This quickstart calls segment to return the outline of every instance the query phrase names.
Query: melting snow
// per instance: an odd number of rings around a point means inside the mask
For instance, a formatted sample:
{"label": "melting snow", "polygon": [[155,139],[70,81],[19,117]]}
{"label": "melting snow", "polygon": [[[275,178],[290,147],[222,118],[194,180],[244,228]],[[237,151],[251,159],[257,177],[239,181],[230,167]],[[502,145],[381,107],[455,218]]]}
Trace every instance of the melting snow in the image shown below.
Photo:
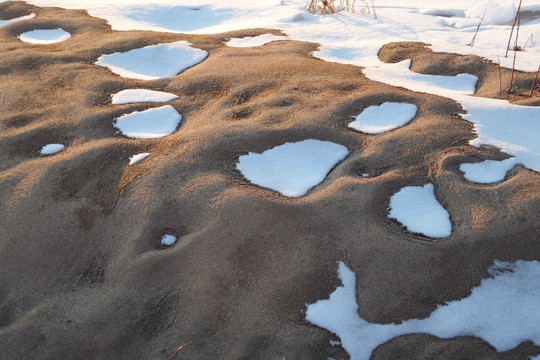
{"label": "melting snow", "polygon": [[464,173],[464,177],[471,182],[487,184],[502,181],[509,170],[513,168],[516,163],[516,158],[510,158],[501,161],[491,160],[487,160],[477,163],[464,163],[460,165],[460,170]]}
{"label": "melting snow", "polygon": [[165,92],[143,89],[126,89],[112,95],[112,104],[123,104],[145,102],[166,102],[171,101],[178,98],[177,95]]}
{"label": "melting snow", "polygon": [[312,139],[308,139],[300,142],[283,144],[270,149],[260,154],[254,153],[240,156],[237,167],[248,180],[257,185],[275,190],[289,197],[299,197],[304,195],[309,189],[322,182],[331,169],[348,155],[347,147],[331,142]]}
{"label": "melting snow", "polygon": [[172,134],[177,128],[181,121],[182,117],[172,106],[167,105],[158,108],[154,108],[143,111],[136,111],[114,119],[114,125],[122,134],[128,137],[144,139],[157,138]]}
{"label": "melting snow", "polygon": [[427,184],[423,186],[411,186],[403,188],[391,197],[389,208],[389,218],[395,219],[406,227],[410,232],[421,233],[432,238],[443,238],[451,235],[451,224],[448,212],[442,206],[437,200],[435,196],[433,184]]}
{"label": "melting snow", "polygon": [[525,341],[532,341],[540,347],[540,306],[540,263],[536,261],[520,261],[513,263],[497,261],[488,271],[491,277],[482,280],[480,286],[473,288],[470,296],[458,301],[451,301],[440,306],[426,319],[410,319],[399,324],[390,324],[384,325],[367,322],[358,315],[358,305],[356,299],[356,276],[343,262],[339,262],[338,275],[343,284],[334,291],[327,300],[322,300],[307,306],[306,319],[316,325],[326,329],[340,337],[343,347],[349,354],[352,360],[367,360],[376,347],[395,337],[412,333],[426,333],[442,338],[450,338],[458,336],[476,336],[490,343],[500,352],[510,350]]}
{"label": "melting snow", "polygon": [[147,158],[150,154],[151,153],[140,153],[134,155],[129,158],[129,165],[133,165]]}
{"label": "melting snow", "polygon": [[177,237],[173,235],[168,234],[164,234],[161,240],[161,245],[166,246],[171,246],[175,244],[177,240]]}
{"label": "melting snow", "polygon": [[109,68],[115,73],[124,77],[145,80],[151,80],[160,78],[173,76],[192,66],[197,64],[204,60],[207,56],[207,52],[199,49],[192,48],[188,42],[184,41],[179,41],[174,43],[154,45],[136,49],[121,53],[116,53],[101,56],[95,64]]}
{"label": "melting snow", "polygon": [[410,121],[415,115],[417,111],[416,105],[411,104],[386,102],[379,106],[371,106],[365,109],[360,115],[356,116],[354,121],[347,126],[360,131],[365,133],[376,134],[382,133],[404,125]]}
{"label": "melting snow", "polygon": [[226,44],[227,46],[232,47],[250,47],[261,46],[265,44],[269,43],[273,41],[288,40],[287,36],[279,36],[272,34],[265,34],[253,37],[235,38],[230,39]]}
{"label": "melting snow", "polygon": [[71,34],[62,29],[58,28],[57,29],[53,29],[33,30],[28,32],[22,33],[19,37],[20,40],[28,43],[39,44],[48,44],[60,42],[64,41],[70,38]]}
{"label": "melting snow", "polygon": [[57,153],[63,150],[65,146],[62,144],[46,144],[48,145],[43,146],[41,150],[40,151],[41,154],[45,155],[49,155]]}

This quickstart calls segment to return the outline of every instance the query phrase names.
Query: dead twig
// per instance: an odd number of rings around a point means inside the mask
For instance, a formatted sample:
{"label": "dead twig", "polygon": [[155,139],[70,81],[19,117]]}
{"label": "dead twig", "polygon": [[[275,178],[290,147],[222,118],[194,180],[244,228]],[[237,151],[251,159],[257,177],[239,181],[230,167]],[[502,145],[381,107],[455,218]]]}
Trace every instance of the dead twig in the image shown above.
{"label": "dead twig", "polygon": [[95,339],[92,346],[89,357],[89,360],[92,360],[94,351],[98,340],[100,338],[101,334],[98,334]]}
{"label": "dead twig", "polygon": [[169,360],[170,360],[183,348],[193,343],[191,342],[193,341],[190,341],[182,345],[177,349],[176,350],[168,359]]}
{"label": "dead twig", "polygon": [[533,82],[533,83],[530,94],[529,93],[529,98],[532,97],[533,94],[535,89],[536,85],[540,72],[540,65],[539,65],[535,78]]}
{"label": "dead twig", "polygon": [[517,11],[512,27],[506,50],[505,57],[507,57],[510,46],[511,41],[514,29],[515,26],[519,16],[522,0],[520,0]]}
{"label": "dead twig", "polygon": [[467,44],[467,46],[469,46],[473,47],[475,39],[477,35],[481,25],[482,24],[487,11],[487,7],[477,27],[475,34],[472,39],[471,43]]}
{"label": "dead twig", "polygon": [[507,92],[508,94],[512,93],[513,81],[514,80],[515,68],[516,59],[517,51],[514,51],[514,55],[512,71],[511,76],[510,87]]}
{"label": "dead twig", "polygon": [[502,71],[500,63],[499,55],[497,55],[498,60],[499,80],[500,86],[499,97],[502,97]]}

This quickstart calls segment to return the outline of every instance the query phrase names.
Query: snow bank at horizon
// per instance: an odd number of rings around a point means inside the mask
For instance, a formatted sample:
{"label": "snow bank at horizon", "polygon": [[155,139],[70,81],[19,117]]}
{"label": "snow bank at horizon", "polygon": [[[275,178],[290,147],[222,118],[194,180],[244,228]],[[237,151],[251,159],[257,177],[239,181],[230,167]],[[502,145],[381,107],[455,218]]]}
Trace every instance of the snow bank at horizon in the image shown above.
{"label": "snow bank at horizon", "polygon": [[525,341],[531,341],[540,347],[540,329],[537,324],[540,323],[540,261],[518,261],[514,263],[497,261],[488,271],[490,277],[484,278],[479,286],[472,289],[471,295],[461,300],[451,301],[441,305],[425,319],[412,319],[404,321],[400,324],[379,324],[367,322],[358,315],[358,305],[356,299],[356,275],[343,262],[339,262],[338,275],[343,284],[331,294],[329,299],[319,301],[313,304],[307,305],[306,320],[335,334],[341,339],[342,346],[354,360],[368,360],[373,350],[378,346],[397,336],[415,333],[426,333],[442,338],[452,338],[458,336],[475,336],[483,339],[495,347],[499,352],[508,351]]}

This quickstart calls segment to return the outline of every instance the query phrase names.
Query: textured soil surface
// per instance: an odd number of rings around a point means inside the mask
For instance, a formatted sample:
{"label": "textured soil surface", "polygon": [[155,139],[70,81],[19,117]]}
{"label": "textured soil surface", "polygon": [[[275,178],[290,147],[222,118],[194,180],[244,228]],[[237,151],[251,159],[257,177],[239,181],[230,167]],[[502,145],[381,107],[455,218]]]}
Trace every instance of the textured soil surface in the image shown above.
{"label": "textured soil surface", "polygon": [[[359,67],[326,62],[311,56],[318,44],[284,40],[253,48],[230,48],[223,44],[229,38],[281,32],[255,29],[214,35],[189,35],[139,31],[113,32],[106,22],[80,11],[33,7],[20,2],[0,3],[0,18],[7,19],[36,12],[36,18],[0,26],[0,332],[1,359],[88,359],[96,335],[100,334],[92,359],[166,359],[182,344],[192,341],[174,357],[180,359],[306,359],[349,358],[344,349],[329,344],[336,336],[304,320],[306,305],[327,297],[339,284],[336,261],[343,261],[356,273],[359,315],[370,322],[387,323],[426,317],[440,304],[468,296],[496,259],[507,261],[540,259],[540,175],[517,165],[502,182],[482,186],[466,181],[458,168],[461,163],[508,157],[492,147],[474,148],[467,143],[475,137],[472,124],[463,119],[461,105],[451,100],[366,80]],[[350,153],[321,183],[302,198],[292,199],[249,183],[236,168],[238,156],[305,139],[327,140],[346,146]],[[94,64],[99,56],[149,45],[184,40],[209,53],[208,59],[174,77],[150,81],[126,79]],[[444,339],[415,333],[396,338],[374,350],[373,359],[524,359],[540,350],[528,342],[507,353],[499,353],[487,343],[473,336]],[[184,118],[177,132],[159,139],[135,140],[117,134],[112,119],[128,112],[162,106],[152,103],[111,105],[110,95],[127,88],[142,88],[172,92],[180,97],[170,103]],[[386,216],[390,197],[404,186],[418,186],[433,182],[438,200],[450,213],[453,229],[451,237],[437,240],[410,233]],[[385,62],[413,58],[412,71],[445,75],[465,71],[480,76],[478,95],[499,97],[499,74],[496,65],[471,56],[435,54],[419,43],[401,43],[384,46],[379,54]],[[389,101],[417,104],[418,115],[406,126],[376,136],[349,130],[347,124],[366,107]],[[25,31],[60,27],[73,34],[71,40],[49,45],[26,44],[16,38]],[[534,74],[519,74],[511,100],[538,106],[539,98],[526,99]],[[39,155],[42,145],[64,143],[66,150],[51,156]],[[159,245],[165,232],[180,237],[177,244],[169,248]],[[145,161],[129,167],[129,156],[142,152],[152,153]]]}

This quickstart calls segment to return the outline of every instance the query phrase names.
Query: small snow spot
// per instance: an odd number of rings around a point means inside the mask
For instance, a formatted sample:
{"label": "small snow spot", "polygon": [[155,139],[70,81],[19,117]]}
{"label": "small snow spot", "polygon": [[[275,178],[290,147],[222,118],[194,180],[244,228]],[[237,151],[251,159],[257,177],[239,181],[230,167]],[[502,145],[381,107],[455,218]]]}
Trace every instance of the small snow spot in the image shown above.
{"label": "small snow spot", "polygon": [[62,29],[58,28],[56,29],[51,29],[35,30],[23,33],[19,37],[20,40],[28,43],[39,44],[48,44],[61,42],[66,40],[70,38],[71,34]]}
{"label": "small snow spot", "polygon": [[57,153],[63,150],[65,146],[62,144],[46,144],[48,145],[43,146],[41,150],[40,151],[41,154],[45,155],[49,155]]}
{"label": "small snow spot", "polygon": [[226,45],[230,47],[250,47],[261,46],[265,44],[269,43],[273,41],[287,40],[289,38],[285,36],[277,36],[273,34],[265,34],[253,37],[235,38],[229,40]]}
{"label": "small snow spot", "polygon": [[178,98],[177,95],[165,92],[143,89],[126,89],[112,95],[112,104],[126,104],[130,103],[151,102],[166,102],[171,101]]}
{"label": "small snow spot", "polygon": [[323,181],[330,170],[348,155],[348,151],[346,147],[332,142],[310,139],[299,142],[283,144],[270,149],[260,154],[254,153],[240,156],[237,167],[248,180],[257,185],[275,190],[289,197],[299,197],[304,195],[309,189]]}
{"label": "small snow spot", "polygon": [[491,160],[487,160],[477,163],[464,163],[460,165],[460,170],[464,173],[464,177],[469,181],[483,184],[494,183],[503,180],[506,174],[516,163],[516,158],[510,158],[501,161]]}
{"label": "small snow spot", "polygon": [[165,234],[161,239],[161,241],[160,242],[162,246],[167,246],[167,247],[171,246],[175,244],[177,240],[177,237],[173,235],[169,234]]}
{"label": "small snow spot", "polygon": [[397,128],[406,124],[416,115],[417,109],[416,105],[403,103],[386,102],[379,106],[371,106],[365,109],[361,114],[356,116],[353,122],[349,123],[349,127],[366,133],[375,134],[382,133]]}
{"label": "small snow spot", "polygon": [[166,77],[174,76],[186,69],[199,63],[207,57],[208,53],[205,51],[191,47],[189,43],[185,41],[179,41],[174,43],[154,45],[136,49],[121,53],[116,53],[101,56],[96,63],[96,65],[107,67],[117,74],[124,77],[145,80],[151,80]]}
{"label": "small snow spot", "polygon": [[443,238],[451,235],[451,224],[448,212],[442,206],[437,200],[435,196],[433,184],[427,184],[424,186],[411,186],[403,188],[391,197],[389,209],[389,218],[395,219],[406,227],[410,232],[421,233],[432,238]]}
{"label": "small snow spot", "polygon": [[182,117],[171,105],[168,105],[157,108],[150,109],[143,111],[136,111],[114,119],[114,126],[125,136],[133,138],[146,139],[157,138],[172,134],[181,122]]}
{"label": "small snow spot", "polygon": [[150,154],[151,153],[140,153],[134,155],[129,158],[129,165],[133,165],[147,158]]}
{"label": "small snow spot", "polygon": [[35,13],[31,13],[30,15],[14,18],[8,20],[4,20],[0,19],[0,26],[6,25],[13,22],[17,21],[30,19],[35,18],[36,14]]}

